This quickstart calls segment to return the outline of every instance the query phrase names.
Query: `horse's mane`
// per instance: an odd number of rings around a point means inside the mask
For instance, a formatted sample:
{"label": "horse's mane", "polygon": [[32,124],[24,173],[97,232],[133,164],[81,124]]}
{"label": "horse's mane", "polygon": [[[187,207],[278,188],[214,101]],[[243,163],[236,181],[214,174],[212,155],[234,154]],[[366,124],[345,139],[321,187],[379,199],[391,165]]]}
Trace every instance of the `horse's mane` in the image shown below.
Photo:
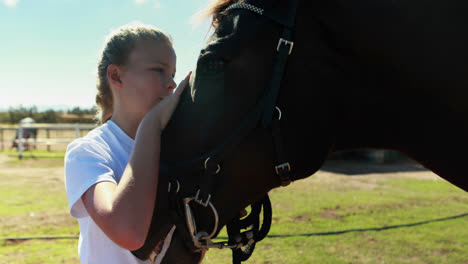
{"label": "horse's mane", "polygon": [[245,0],[215,0],[201,13],[201,17],[203,18],[210,17],[212,18],[212,26],[215,27],[217,26],[219,20],[219,16],[226,8],[235,3],[243,2]]}

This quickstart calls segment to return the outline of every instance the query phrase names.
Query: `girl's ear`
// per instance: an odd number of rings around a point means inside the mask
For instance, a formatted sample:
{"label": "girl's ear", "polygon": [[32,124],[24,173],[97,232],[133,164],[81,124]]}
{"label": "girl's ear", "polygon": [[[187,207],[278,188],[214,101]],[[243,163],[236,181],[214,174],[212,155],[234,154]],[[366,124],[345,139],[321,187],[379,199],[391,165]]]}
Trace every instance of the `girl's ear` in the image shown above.
{"label": "girl's ear", "polygon": [[107,78],[110,86],[111,86],[118,89],[122,87],[121,75],[121,71],[119,67],[117,65],[113,64],[112,64],[108,66],[107,71]]}

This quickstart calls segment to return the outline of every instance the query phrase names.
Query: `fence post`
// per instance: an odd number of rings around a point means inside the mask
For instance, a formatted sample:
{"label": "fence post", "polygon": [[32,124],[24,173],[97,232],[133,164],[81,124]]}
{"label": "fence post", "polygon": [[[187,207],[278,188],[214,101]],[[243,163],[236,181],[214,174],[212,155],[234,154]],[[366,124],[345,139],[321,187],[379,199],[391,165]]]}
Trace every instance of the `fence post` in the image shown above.
{"label": "fence post", "polygon": [[0,129],[1,135],[0,133],[1,139],[0,137],[1,143],[1,150],[3,153],[4,149],[4,130],[5,129],[1,128]]}
{"label": "fence post", "polygon": [[75,126],[75,138],[79,138],[80,136],[80,128],[79,123],[76,123]]}
{"label": "fence post", "polygon": [[34,143],[34,150],[37,150],[37,138],[39,129],[36,127],[35,128],[34,132],[35,130]]}
{"label": "fence post", "polygon": [[17,143],[18,151],[18,157],[21,161],[22,160],[23,144],[23,128],[21,123],[19,123],[18,130],[18,145]]}
{"label": "fence post", "polygon": [[49,140],[50,136],[50,129],[48,128],[46,128],[46,135],[47,141],[46,139],[47,151],[51,152],[50,151],[50,144]]}

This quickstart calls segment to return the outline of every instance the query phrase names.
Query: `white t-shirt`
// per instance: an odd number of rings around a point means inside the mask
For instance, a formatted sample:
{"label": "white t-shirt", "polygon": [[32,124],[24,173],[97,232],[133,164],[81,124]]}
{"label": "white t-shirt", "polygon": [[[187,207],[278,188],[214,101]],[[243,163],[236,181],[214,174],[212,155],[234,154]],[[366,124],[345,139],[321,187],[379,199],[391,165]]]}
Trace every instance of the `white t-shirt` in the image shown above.
{"label": "white t-shirt", "polygon": [[[150,264],[151,260],[143,261],[134,256],[130,251],[119,246],[106,236],[104,232],[100,229],[88,214],[81,199],[82,195],[92,186],[98,182],[109,181],[117,184],[120,180],[128,161],[135,142],[119,127],[113,121],[109,120],[104,124],[92,130],[85,137],[77,139],[68,145],[65,157],[65,181],[66,189],[69,205],[70,215],[78,219],[80,231],[78,250],[81,264]],[[162,252],[158,255],[158,259],[162,258],[169,246],[174,226],[165,241]],[[161,260],[156,260],[157,264]]]}

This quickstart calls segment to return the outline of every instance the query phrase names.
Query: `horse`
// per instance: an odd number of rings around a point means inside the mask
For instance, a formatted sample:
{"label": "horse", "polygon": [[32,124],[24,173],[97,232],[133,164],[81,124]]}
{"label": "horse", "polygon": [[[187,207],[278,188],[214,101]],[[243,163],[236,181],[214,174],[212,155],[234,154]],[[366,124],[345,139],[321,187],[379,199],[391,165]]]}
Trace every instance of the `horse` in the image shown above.
{"label": "horse", "polygon": [[[213,33],[200,53],[195,70],[175,112],[162,136],[160,179],[153,220],[145,246],[133,253],[143,259],[174,223],[177,228],[163,263],[197,263],[200,258],[201,238],[207,241],[216,236],[220,229],[237,217],[240,210],[263,198],[270,190],[307,177],[318,171],[331,154],[342,151],[367,148],[395,150],[405,155],[459,188],[468,190],[464,155],[460,151],[468,149],[468,35],[465,30],[468,26],[468,2],[457,0],[372,1],[368,0],[354,1],[216,0],[207,11],[213,19]],[[169,202],[174,192],[185,200],[176,203],[183,213],[175,213]]]}

